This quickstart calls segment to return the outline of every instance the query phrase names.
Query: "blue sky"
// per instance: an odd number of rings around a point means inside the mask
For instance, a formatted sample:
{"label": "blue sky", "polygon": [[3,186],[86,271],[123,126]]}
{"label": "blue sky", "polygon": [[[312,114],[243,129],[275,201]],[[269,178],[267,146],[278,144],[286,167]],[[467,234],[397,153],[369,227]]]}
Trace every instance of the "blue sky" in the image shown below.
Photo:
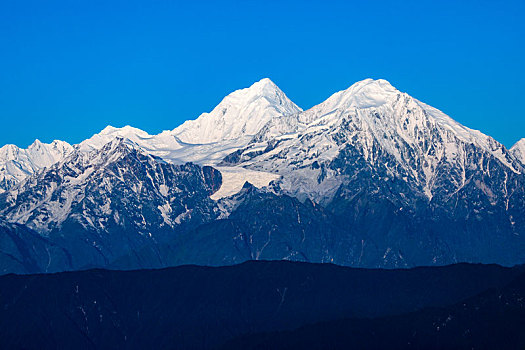
{"label": "blue sky", "polygon": [[59,138],[75,144],[99,131],[109,124],[116,126],[132,125],[153,133],[172,128],[211,109],[228,93],[265,77],[271,78],[292,100],[305,109],[319,103],[335,92],[367,77],[387,79],[397,88],[443,111],[465,125],[491,135],[508,147],[525,135],[525,113],[522,106],[525,89],[525,46],[525,1],[245,1],[241,2],[225,1],[35,1],[1,0],[0,8],[0,144],[12,143],[25,147],[36,138],[46,142]]}

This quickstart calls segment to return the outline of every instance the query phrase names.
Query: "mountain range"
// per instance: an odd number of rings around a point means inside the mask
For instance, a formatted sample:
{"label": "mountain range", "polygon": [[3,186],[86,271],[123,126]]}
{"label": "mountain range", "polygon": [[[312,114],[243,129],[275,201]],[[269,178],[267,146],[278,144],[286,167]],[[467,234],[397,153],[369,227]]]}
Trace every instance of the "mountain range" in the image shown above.
{"label": "mountain range", "polygon": [[99,267],[128,269],[186,264],[225,265],[251,260],[290,260],[333,263],[347,266],[392,268],[470,262],[510,265],[525,263],[525,138],[509,149],[489,136],[464,126],[440,111],[400,91],[384,80],[366,79],[330,96],[327,100],[303,112],[268,78],[226,96],[212,111],[155,136],[129,126],[121,128],[109,127],[75,146],[59,140],[47,145],[37,141],[25,150],[9,144],[0,149],[0,263],[2,273],[49,272]]}

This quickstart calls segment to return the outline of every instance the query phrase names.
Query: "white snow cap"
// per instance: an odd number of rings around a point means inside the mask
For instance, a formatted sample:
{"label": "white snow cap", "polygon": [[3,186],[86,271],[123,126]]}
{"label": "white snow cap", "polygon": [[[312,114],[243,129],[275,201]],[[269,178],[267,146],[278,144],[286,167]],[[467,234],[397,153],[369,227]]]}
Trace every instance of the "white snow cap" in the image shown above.
{"label": "white snow cap", "polygon": [[400,92],[396,89],[387,81],[383,79],[374,80],[369,78],[355,83],[345,90],[340,91],[334,94],[321,104],[325,109],[346,109],[354,107],[357,108],[364,108],[377,107],[385,103],[395,96]]}
{"label": "white snow cap", "polygon": [[225,140],[235,139],[246,136],[254,136],[272,117],[285,116],[303,111],[296,105],[268,78],[264,78],[247,88],[235,91],[227,96],[209,113],[203,113],[197,119],[187,121],[172,131],[175,136],[185,143],[198,144],[212,143]]}
{"label": "white snow cap", "polygon": [[99,149],[109,142],[117,137],[128,139],[134,142],[138,142],[139,140],[151,137],[148,133],[140,129],[132,127],[128,125],[120,128],[118,128],[108,125],[99,133],[94,135],[90,138],[83,141],[79,144],[79,149],[82,151],[90,151],[94,149]]}
{"label": "white snow cap", "polygon": [[128,125],[119,128],[111,126],[108,126],[99,133],[94,135],[90,138],[80,143],[78,149],[83,152],[86,152],[102,148],[107,143],[117,138],[123,138],[140,147],[145,151],[160,156],[165,155],[166,152],[176,150],[181,148],[181,145],[168,130],[156,135],[151,135],[140,129]]}
{"label": "white snow cap", "polygon": [[45,167],[48,167],[61,160],[73,151],[73,147],[67,142],[56,140],[48,144],[43,143],[37,139],[27,149],[23,149],[11,144],[6,145],[0,148],[0,193],[17,183],[29,175]]}
{"label": "white snow cap", "polygon": [[510,151],[521,163],[525,164],[525,138],[520,139],[515,145],[511,147]]}

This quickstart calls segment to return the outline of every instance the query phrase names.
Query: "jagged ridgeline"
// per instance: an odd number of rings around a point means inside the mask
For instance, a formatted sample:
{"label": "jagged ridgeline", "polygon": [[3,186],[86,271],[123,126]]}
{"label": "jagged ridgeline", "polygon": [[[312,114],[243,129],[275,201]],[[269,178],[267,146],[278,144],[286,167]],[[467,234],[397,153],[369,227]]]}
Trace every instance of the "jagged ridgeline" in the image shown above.
{"label": "jagged ridgeline", "polygon": [[250,260],[291,260],[333,263],[350,266],[391,268],[469,262],[497,263],[511,265],[525,262],[525,139],[508,149],[489,136],[461,125],[440,111],[396,89],[388,81],[367,79],[333,95],[324,102],[305,111],[296,106],[270,79],[265,79],[225,97],[212,111],[155,136],[131,127],[116,128],[109,126],[89,139],[72,146],[59,140],[47,145],[37,141],[26,150],[8,144],[0,149],[0,260],[2,272],[44,272],[96,267],[123,268],[159,267],[183,264],[225,265]]}

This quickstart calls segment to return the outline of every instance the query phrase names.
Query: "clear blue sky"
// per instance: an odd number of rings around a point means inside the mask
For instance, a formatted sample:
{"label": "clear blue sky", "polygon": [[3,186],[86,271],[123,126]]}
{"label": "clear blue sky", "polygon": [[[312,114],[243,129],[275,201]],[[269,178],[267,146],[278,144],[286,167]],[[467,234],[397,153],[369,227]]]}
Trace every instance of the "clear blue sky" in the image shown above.
{"label": "clear blue sky", "polygon": [[116,126],[132,125],[153,133],[172,128],[211,109],[228,93],[265,77],[271,78],[292,100],[305,109],[317,104],[333,93],[367,77],[388,79],[395,87],[443,111],[462,123],[492,136],[509,147],[525,134],[525,114],[523,106],[525,91],[525,1],[274,1],[110,1],[43,1],[1,0],[0,8],[0,144],[12,143],[25,147],[36,138],[46,142],[59,138],[75,144],[110,124]]}

